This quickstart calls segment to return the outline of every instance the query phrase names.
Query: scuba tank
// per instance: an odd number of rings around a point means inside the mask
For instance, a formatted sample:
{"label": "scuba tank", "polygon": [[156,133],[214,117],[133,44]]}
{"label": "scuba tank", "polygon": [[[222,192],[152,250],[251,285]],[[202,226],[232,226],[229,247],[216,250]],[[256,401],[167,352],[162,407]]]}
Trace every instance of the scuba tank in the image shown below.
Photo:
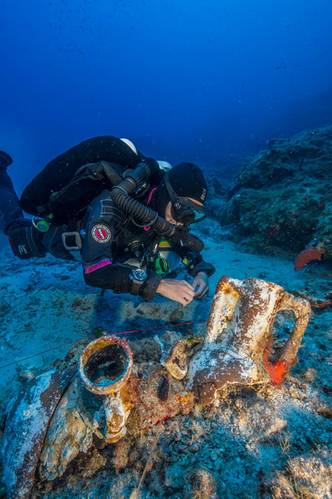
{"label": "scuba tank", "polygon": [[54,223],[60,224],[65,223],[71,218],[85,209],[93,199],[105,189],[109,188],[119,181],[125,170],[134,168],[142,160],[142,156],[136,152],[120,139],[112,136],[100,136],[85,140],[71,148],[48,163],[43,169],[25,188],[20,199],[20,204],[23,210],[32,215],[39,217],[44,217],[52,213]]}
{"label": "scuba tank", "polygon": [[125,143],[120,139],[110,136],[92,138],[82,142],[48,163],[45,167],[24,190],[20,200],[21,207],[27,212],[38,217],[50,220],[57,225],[65,223],[76,215],[82,215],[93,199],[106,189],[110,189],[111,196],[115,205],[125,213],[130,216],[145,227],[150,226],[156,233],[168,238],[172,241],[191,250],[201,251],[204,245],[199,239],[192,235],[183,227],[177,227],[158,215],[156,211],[145,205],[132,196],[143,196],[151,184],[158,185],[163,177],[163,173],[159,167],[157,161],[144,158],[136,153]]}

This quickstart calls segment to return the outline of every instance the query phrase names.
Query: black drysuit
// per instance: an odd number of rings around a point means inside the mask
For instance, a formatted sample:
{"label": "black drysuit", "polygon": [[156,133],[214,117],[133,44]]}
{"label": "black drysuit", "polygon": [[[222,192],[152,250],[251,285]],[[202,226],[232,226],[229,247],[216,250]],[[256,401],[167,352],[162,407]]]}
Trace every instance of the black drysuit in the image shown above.
{"label": "black drysuit", "polygon": [[[115,206],[106,182],[100,181],[92,197],[91,191],[85,194],[85,200],[89,199],[88,204],[74,214],[63,205],[56,206],[56,213],[48,231],[44,233],[38,231],[29,220],[15,219],[7,227],[7,232],[14,254],[21,258],[42,257],[49,253],[62,259],[77,260],[82,262],[85,282],[90,286],[108,289],[121,293],[138,293],[144,299],[151,300],[154,296],[161,278],[170,275],[157,273],[155,267],[161,236],[155,233],[151,227],[142,227]],[[105,160],[122,167],[133,168],[142,160],[148,160],[140,154],[135,154],[126,144],[113,137],[98,137],[81,143],[49,163],[24,191],[21,198],[21,206],[30,213],[44,215],[48,212],[47,200],[54,189],[55,180],[58,188],[60,175],[60,189],[65,186],[69,179],[68,169],[76,161],[75,168],[81,167],[85,164]],[[169,243],[171,250],[177,254],[190,275],[195,276],[198,272],[203,271],[210,275],[214,272],[214,267],[203,260],[201,254],[178,244]],[[147,273],[147,280],[137,289],[133,284],[130,274],[135,267],[144,268]],[[139,200],[144,204],[153,206],[156,188],[152,186]],[[160,179],[155,179],[155,183],[160,182],[163,175],[160,171]],[[56,171],[57,179],[53,176],[60,163],[61,168]],[[66,183],[62,178],[61,171],[65,173]]]}

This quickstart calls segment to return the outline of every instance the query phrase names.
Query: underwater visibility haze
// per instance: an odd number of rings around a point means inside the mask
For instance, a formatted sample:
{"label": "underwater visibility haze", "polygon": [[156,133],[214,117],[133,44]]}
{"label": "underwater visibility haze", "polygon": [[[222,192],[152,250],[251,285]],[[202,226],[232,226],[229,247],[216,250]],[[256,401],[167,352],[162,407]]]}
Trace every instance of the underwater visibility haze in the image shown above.
{"label": "underwater visibility haze", "polygon": [[0,0],[0,258],[0,449],[0,497],[14,498],[201,498],[327,498],[332,496],[332,390],[331,367],[332,301],[332,0]]}
{"label": "underwater visibility haze", "polygon": [[1,121],[1,136],[0,147],[11,152],[17,161],[12,170],[16,186],[21,190],[27,182],[50,158],[83,139],[91,136],[107,134],[130,137],[144,153],[175,161],[194,160],[207,164],[258,151],[270,137],[283,136],[331,122],[332,104],[331,24],[332,6],[330,0],[283,0],[276,2],[272,0],[194,0],[44,0],[19,1],[1,0],[0,58],[3,68],[0,97]]}

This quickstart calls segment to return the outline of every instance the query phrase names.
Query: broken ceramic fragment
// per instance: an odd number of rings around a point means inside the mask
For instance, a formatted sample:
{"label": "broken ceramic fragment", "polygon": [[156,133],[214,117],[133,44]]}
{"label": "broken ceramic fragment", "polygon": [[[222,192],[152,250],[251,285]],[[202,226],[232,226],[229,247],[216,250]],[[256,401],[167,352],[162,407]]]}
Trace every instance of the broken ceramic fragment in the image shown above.
{"label": "broken ceramic fragment", "polygon": [[3,437],[3,474],[6,485],[8,498],[28,499],[30,497],[44,444],[44,439],[54,412],[62,396],[76,371],[76,366],[69,363],[66,366],[43,373],[32,380],[25,391],[18,396],[16,402],[12,404],[8,412]]}

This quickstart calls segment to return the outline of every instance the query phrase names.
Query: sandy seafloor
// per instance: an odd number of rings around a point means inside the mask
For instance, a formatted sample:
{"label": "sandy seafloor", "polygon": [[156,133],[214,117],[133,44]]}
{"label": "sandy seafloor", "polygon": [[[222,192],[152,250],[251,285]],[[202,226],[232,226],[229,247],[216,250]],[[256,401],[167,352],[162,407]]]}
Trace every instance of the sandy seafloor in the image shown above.
{"label": "sandy seafloor", "polygon": [[[281,389],[270,386],[256,390],[247,388],[229,394],[205,414],[181,416],[164,423],[161,437],[154,453],[153,465],[141,488],[141,497],[331,497],[332,472],[331,467],[332,426],[331,421],[331,354],[332,308],[313,314],[299,353],[299,362]],[[202,302],[196,302],[184,309],[159,297],[155,303],[141,303],[130,295],[120,296],[107,291],[102,297],[100,290],[87,287],[84,283],[79,263],[58,261],[51,257],[30,261],[20,261],[12,256],[6,243],[2,240],[0,278],[0,306],[1,328],[0,361],[0,408],[3,417],[7,402],[16,395],[19,385],[64,357],[73,344],[83,338],[94,339],[96,328],[105,328],[111,332],[160,326],[166,321],[165,329],[172,330],[170,319],[177,321],[206,319],[216,283],[222,275],[238,278],[256,277],[278,283],[289,291],[297,291],[322,300],[332,289],[332,266],[328,264],[315,264],[300,272],[294,272],[291,258],[263,256],[247,253],[226,238],[216,221],[206,220],[198,230],[206,245],[205,258],[216,266],[217,270],[211,281],[209,296]],[[41,495],[45,497],[129,497],[139,480],[149,453],[149,438],[138,446],[127,467],[109,468],[91,477],[73,476],[55,490]],[[164,333],[160,331],[128,335],[130,342]],[[204,324],[198,322],[194,328],[204,332]]]}

